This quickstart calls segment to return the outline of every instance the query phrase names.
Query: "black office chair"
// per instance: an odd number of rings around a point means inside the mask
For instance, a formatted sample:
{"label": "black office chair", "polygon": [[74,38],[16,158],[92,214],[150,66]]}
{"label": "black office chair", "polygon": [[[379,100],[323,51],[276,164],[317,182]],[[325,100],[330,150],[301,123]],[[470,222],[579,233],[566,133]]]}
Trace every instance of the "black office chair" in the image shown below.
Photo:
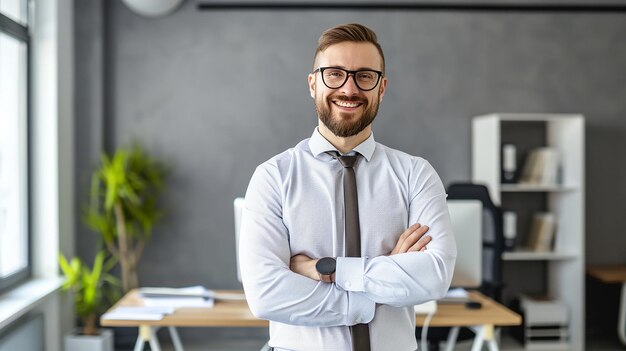
{"label": "black office chair", "polygon": [[[483,204],[484,213],[483,228],[483,280],[479,289],[484,294],[501,303],[502,285],[502,254],[504,250],[503,219],[501,209],[492,202],[487,187],[483,185],[470,183],[454,183],[449,185],[447,191],[448,195],[448,199],[463,200],[480,200]],[[439,351],[439,342],[447,340],[450,328],[440,327],[428,328],[428,335],[427,335],[429,351]],[[457,340],[466,340],[474,337],[474,333],[467,328],[461,328],[458,335]],[[421,337],[421,327],[416,328],[416,337],[419,341]]]}

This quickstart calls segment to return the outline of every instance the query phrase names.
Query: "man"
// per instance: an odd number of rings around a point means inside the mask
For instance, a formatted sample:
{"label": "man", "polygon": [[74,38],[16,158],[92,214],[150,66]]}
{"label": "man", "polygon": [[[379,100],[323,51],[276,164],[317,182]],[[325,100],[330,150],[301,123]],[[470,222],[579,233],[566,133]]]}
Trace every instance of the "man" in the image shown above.
{"label": "man", "polygon": [[[240,266],[246,296],[251,310],[257,317],[270,320],[270,345],[276,350],[387,350],[400,351],[416,350],[414,305],[442,297],[450,286],[456,251],[446,204],[446,194],[438,175],[427,161],[375,143],[371,126],[387,87],[383,53],[373,30],[358,24],[347,24],[328,29],[320,38],[308,84],[319,118],[318,126],[311,137],[259,166],[252,177],[246,195],[240,242]],[[354,256],[345,253],[352,244],[348,234],[355,226],[360,228],[360,252]],[[349,224],[355,213],[347,201],[352,195],[349,177],[355,177],[358,214],[355,225]],[[354,165],[343,166],[343,155],[355,161]],[[365,325],[365,346],[357,346],[362,338]],[[354,176],[348,176],[344,167],[352,168]]]}

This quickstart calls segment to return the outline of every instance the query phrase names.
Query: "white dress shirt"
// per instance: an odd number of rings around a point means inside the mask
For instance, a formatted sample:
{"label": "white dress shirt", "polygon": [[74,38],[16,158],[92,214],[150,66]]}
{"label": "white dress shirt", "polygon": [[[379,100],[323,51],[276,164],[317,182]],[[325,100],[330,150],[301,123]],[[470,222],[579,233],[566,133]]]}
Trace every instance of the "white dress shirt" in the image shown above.
{"label": "white dress shirt", "polygon": [[[425,160],[387,147],[374,141],[373,135],[352,150],[361,155],[355,165],[358,198],[362,258],[345,258],[342,165],[325,152],[337,149],[316,130],[311,137],[260,165],[253,174],[246,194],[241,231],[239,253],[243,285],[251,311],[259,318],[270,320],[270,345],[280,350],[327,350],[350,351],[351,347],[349,325],[369,322],[371,351],[405,351],[416,350],[414,305],[442,297],[450,286],[456,255],[456,248],[446,203],[446,192],[434,168]],[[336,283],[323,283],[292,272],[289,268],[290,257],[302,253],[312,258],[337,257]],[[426,251],[389,255],[401,234],[414,222],[430,226],[427,234],[433,237]]]}

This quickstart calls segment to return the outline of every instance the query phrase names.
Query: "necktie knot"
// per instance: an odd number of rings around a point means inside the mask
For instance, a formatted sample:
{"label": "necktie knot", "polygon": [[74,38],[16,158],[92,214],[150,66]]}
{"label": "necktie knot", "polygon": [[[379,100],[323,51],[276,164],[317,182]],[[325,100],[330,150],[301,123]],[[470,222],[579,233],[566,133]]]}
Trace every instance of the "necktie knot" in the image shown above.
{"label": "necktie knot", "polygon": [[330,155],[341,163],[344,168],[353,168],[354,164],[355,164],[358,157],[358,154],[352,155],[353,156],[340,155],[336,152],[329,152]]}

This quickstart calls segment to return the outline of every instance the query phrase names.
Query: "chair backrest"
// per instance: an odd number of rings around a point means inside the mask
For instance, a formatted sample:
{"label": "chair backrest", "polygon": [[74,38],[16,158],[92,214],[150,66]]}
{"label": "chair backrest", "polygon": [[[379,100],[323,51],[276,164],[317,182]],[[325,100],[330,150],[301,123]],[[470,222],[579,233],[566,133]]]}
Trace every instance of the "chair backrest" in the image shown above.
{"label": "chair backrest", "polygon": [[241,282],[241,275],[239,261],[239,242],[241,222],[243,214],[244,198],[235,198],[233,203],[234,211],[235,236],[236,240],[236,244],[235,251],[236,255],[237,277],[239,282]]}
{"label": "chair backrest", "polygon": [[447,190],[448,196],[448,200],[468,200],[472,199],[479,200],[483,203],[484,214],[483,237],[482,243],[483,249],[483,282],[480,288],[481,292],[491,297],[497,301],[501,301],[502,279],[502,256],[504,249],[504,240],[501,209],[492,202],[487,186],[471,183],[454,183],[449,185]]}

